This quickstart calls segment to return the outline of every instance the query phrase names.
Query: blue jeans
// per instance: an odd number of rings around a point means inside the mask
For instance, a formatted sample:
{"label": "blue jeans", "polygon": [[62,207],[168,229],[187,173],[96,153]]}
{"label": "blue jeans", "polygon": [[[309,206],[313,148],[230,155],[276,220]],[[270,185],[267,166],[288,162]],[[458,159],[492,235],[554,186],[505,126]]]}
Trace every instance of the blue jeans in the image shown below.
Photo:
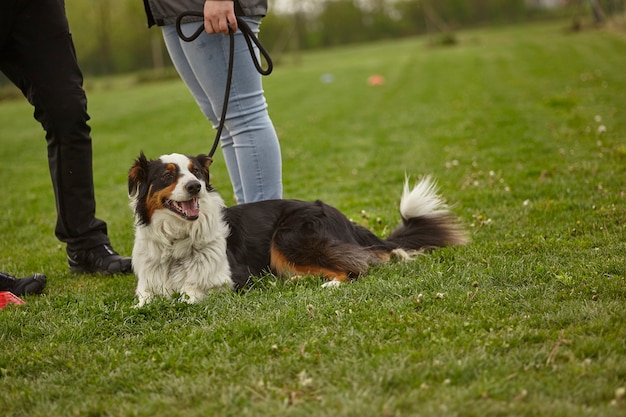
{"label": "blue jeans", "polygon": [[[235,34],[235,51],[233,75],[226,119],[220,142],[222,150],[235,195],[238,204],[264,200],[282,198],[282,168],[280,147],[277,135],[268,113],[261,77],[255,68],[241,31]],[[165,43],[172,61],[203,113],[216,129],[222,112],[228,65],[230,37],[223,34],[208,34],[204,32],[194,41],[186,42],[179,38],[174,25],[162,26]],[[261,17],[246,17],[246,22],[254,32],[258,33]],[[182,24],[182,31],[188,36],[192,34],[201,22]],[[207,142],[208,149],[212,142]],[[260,51],[256,50],[257,58]]]}

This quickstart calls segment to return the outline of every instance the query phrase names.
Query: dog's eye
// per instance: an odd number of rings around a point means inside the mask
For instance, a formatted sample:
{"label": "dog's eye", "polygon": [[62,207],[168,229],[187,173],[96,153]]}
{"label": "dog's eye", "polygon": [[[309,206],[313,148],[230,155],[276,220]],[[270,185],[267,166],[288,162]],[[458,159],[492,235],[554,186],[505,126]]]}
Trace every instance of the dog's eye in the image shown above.
{"label": "dog's eye", "polygon": [[191,173],[198,178],[201,178],[201,173],[200,169],[194,166],[191,169]]}
{"label": "dog's eye", "polygon": [[174,177],[174,176],[173,172],[169,171],[165,171],[162,175],[162,180],[165,182],[169,183],[173,181]]}

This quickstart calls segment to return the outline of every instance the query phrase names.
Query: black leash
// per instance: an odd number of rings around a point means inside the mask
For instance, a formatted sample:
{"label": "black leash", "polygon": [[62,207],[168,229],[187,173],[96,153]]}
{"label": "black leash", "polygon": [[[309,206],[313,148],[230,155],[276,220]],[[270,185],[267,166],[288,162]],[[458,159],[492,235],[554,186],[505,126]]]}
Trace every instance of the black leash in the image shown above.
{"label": "black leash", "polygon": [[[273,69],[273,64],[269,54],[244,20],[237,15],[237,22],[246,42],[255,67],[261,75],[269,75]],[[229,29],[230,45],[228,71],[222,112],[214,142],[208,156],[212,158],[217,148],[224,125],[229,98],[233,71],[234,53],[234,33],[229,25]],[[200,25],[196,31],[189,37],[184,34],[181,28],[182,20],[186,17],[204,17],[203,12],[187,11],[177,16],[176,23],[176,29],[180,38],[186,42],[190,42],[198,38],[204,30],[204,24]],[[254,52],[253,42],[258,47],[260,52],[267,62],[267,69],[263,69]]]}

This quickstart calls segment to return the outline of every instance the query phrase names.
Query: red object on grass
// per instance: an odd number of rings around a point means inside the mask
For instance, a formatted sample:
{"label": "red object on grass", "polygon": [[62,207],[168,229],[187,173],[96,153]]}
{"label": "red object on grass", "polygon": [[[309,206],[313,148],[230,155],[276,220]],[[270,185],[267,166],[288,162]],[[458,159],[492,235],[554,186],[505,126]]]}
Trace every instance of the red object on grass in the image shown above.
{"label": "red object on grass", "polygon": [[23,300],[16,296],[12,293],[7,291],[4,291],[0,292],[0,309],[4,309],[8,304],[17,304],[15,305],[26,304]]}
{"label": "red object on grass", "polygon": [[367,81],[370,86],[379,86],[384,84],[385,83],[385,79],[383,76],[375,74],[370,76]]}

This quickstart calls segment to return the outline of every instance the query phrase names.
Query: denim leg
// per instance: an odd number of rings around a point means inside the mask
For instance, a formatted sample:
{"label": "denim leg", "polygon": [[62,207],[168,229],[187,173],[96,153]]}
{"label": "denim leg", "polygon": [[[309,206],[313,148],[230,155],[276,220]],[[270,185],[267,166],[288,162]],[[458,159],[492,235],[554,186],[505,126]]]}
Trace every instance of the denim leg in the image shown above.
{"label": "denim leg", "polygon": [[[233,76],[228,107],[224,129],[220,140],[223,153],[238,204],[264,200],[282,198],[282,172],[281,153],[278,138],[268,112],[263,90],[261,76],[254,66],[242,34],[239,30],[235,35],[235,51]],[[163,35],[171,58],[177,70],[204,114],[217,128],[222,109],[227,75],[230,37],[222,34],[208,34],[204,32],[199,38],[192,42],[185,42],[178,37],[174,25],[163,26]],[[260,18],[249,18],[245,20],[253,30],[258,33]],[[192,33],[200,23],[190,23],[182,26],[185,33]]]}

